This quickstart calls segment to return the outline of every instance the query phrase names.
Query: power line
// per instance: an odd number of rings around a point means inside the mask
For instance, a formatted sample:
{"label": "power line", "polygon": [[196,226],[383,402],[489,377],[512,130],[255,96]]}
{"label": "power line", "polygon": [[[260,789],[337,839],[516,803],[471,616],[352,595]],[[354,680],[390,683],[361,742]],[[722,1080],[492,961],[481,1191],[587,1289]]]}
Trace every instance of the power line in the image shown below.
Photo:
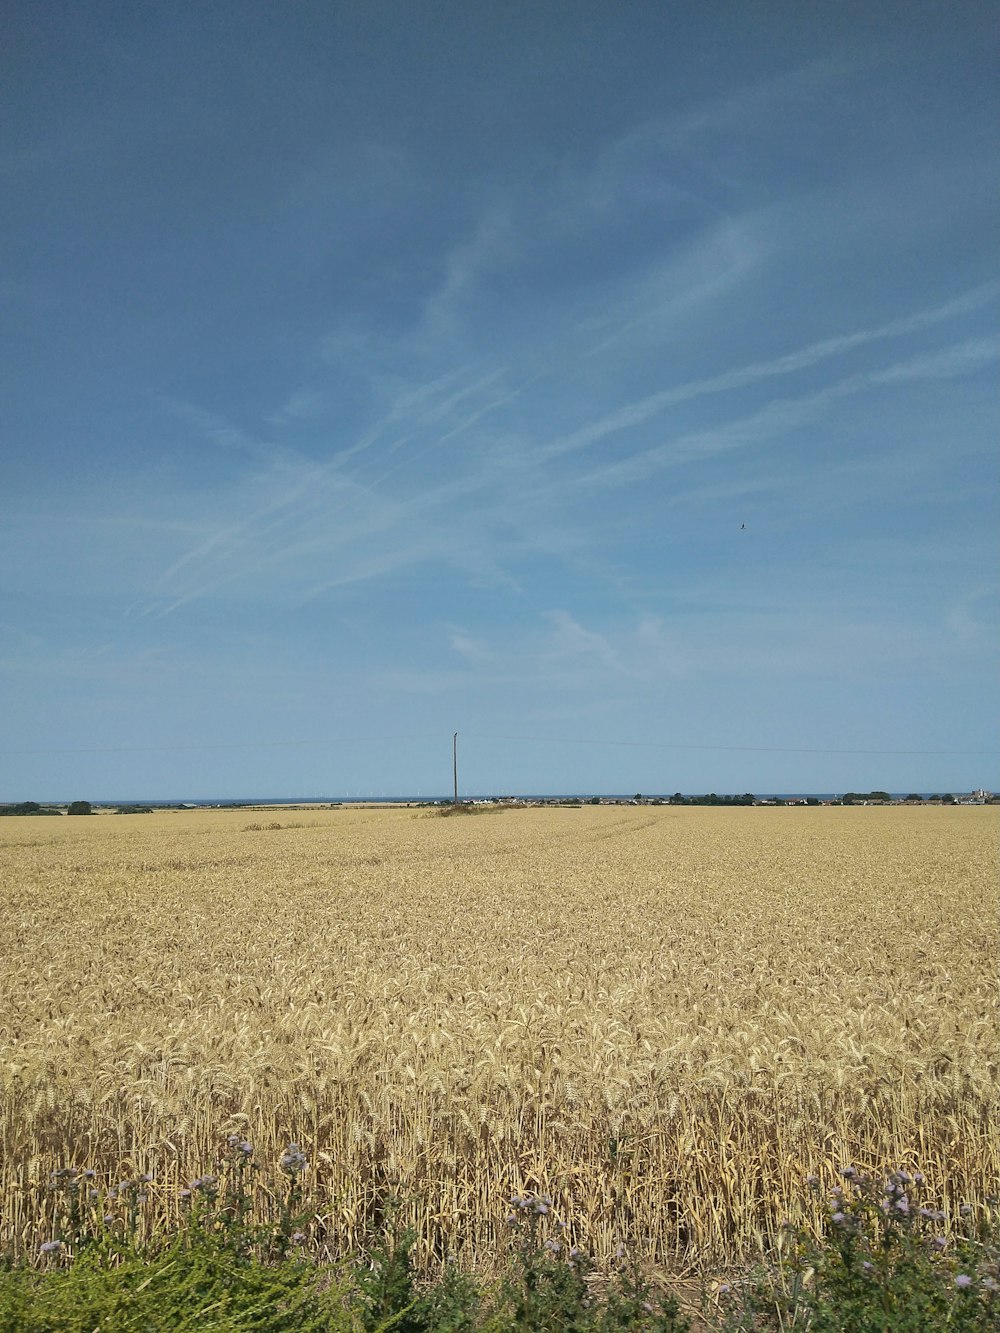
{"label": "power line", "polygon": [[[900,756],[957,757],[968,756],[991,757],[1000,754],[1000,750],[860,749],[805,747],[751,746],[625,740],[604,738],[501,735],[464,732],[465,737],[472,740],[543,745],[568,745],[700,752],[861,756]],[[364,736],[265,741],[223,742],[125,746],[66,747],[0,750],[1,757],[36,757],[66,755],[127,754],[258,750],[386,743],[437,744],[441,738],[437,736],[396,735],[392,736]]]}
{"label": "power line", "polygon": [[993,756],[1000,754],[999,750],[900,750],[775,747],[672,743],[648,741],[638,741],[537,736],[533,737],[485,735],[476,733],[465,733],[470,739],[555,744],[586,745],[651,749],[742,753],[773,753],[819,755],[923,756]]}
{"label": "power line", "polygon": [[230,742],[136,746],[88,747],[0,750],[0,756],[34,756],[87,754],[142,753],[249,750],[345,745],[364,745],[382,742],[400,743],[407,742],[427,743],[438,740],[438,737],[390,736],[372,737],[328,738],[300,740],[245,742]]}

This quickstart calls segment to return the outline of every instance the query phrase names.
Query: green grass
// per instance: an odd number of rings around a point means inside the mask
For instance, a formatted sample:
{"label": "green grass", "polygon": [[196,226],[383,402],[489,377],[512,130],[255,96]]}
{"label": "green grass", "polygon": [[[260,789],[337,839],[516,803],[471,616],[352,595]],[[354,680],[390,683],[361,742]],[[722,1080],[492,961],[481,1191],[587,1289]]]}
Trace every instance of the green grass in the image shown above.
{"label": "green grass", "polygon": [[[187,1218],[174,1234],[139,1243],[139,1216],[146,1196],[143,1180],[125,1182],[107,1199],[94,1190],[88,1173],[69,1168],[54,1175],[58,1233],[31,1258],[10,1259],[0,1271],[0,1333],[158,1333],[169,1330],[276,1333],[618,1333],[631,1329],[654,1333],[845,1333],[927,1333],[932,1330],[978,1333],[1000,1329],[1000,1218],[996,1200],[965,1208],[950,1224],[927,1197],[920,1173],[865,1177],[850,1168],[826,1202],[826,1230],[820,1241],[790,1227],[774,1261],[704,1295],[700,1310],[687,1313],[632,1265],[597,1278],[586,1255],[564,1247],[551,1199],[531,1195],[510,1200],[511,1250],[507,1277],[493,1284],[482,1283],[448,1263],[436,1283],[418,1283],[410,1266],[414,1233],[386,1228],[360,1256],[348,1256],[338,1265],[316,1263],[304,1252],[299,1181],[306,1157],[292,1144],[281,1160],[289,1188],[272,1225],[250,1226],[253,1179],[252,1147],[232,1137],[220,1162],[220,1174],[193,1181]],[[104,1208],[118,1204],[119,1221],[108,1227]]]}

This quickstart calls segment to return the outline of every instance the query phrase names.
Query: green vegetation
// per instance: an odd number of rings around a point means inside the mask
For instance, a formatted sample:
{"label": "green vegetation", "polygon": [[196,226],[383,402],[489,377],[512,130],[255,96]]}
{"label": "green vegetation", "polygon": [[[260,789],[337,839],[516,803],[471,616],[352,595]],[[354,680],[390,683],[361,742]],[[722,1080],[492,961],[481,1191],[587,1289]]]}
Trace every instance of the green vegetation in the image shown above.
{"label": "green vegetation", "polygon": [[720,796],[714,793],[710,793],[702,796],[685,796],[679,791],[669,798],[668,803],[672,805],[699,806],[753,806],[757,800],[753,793],[746,793],[742,795],[726,795]]}
{"label": "green vegetation", "polygon": [[810,1333],[921,1333],[934,1329],[978,1333],[1000,1328],[1000,1217],[995,1196],[979,1209],[965,1203],[950,1229],[945,1214],[926,1197],[922,1173],[896,1170],[887,1177],[867,1176],[850,1167],[840,1172],[847,1186],[835,1186],[826,1202],[826,1228],[821,1241],[788,1228],[786,1253],[777,1263],[723,1294],[731,1302],[722,1327],[730,1333],[746,1330],[806,1330]]}
{"label": "green vegetation", "polygon": [[[541,1195],[514,1196],[508,1203],[511,1246],[507,1276],[494,1284],[477,1281],[448,1260],[436,1283],[418,1283],[410,1262],[415,1236],[387,1221],[362,1254],[335,1264],[316,1262],[308,1253],[319,1220],[302,1213],[305,1154],[291,1143],[280,1160],[286,1187],[269,1225],[250,1224],[256,1187],[253,1145],[231,1134],[212,1175],[200,1177],[181,1193],[187,1215],[171,1235],[139,1241],[150,1178],[123,1181],[110,1191],[98,1189],[92,1172],[68,1167],[55,1173],[49,1187],[55,1198],[54,1233],[31,1262],[9,1260],[0,1270],[0,1328],[6,1333],[71,1333],[186,1330],[330,1333],[621,1333],[689,1333],[695,1325],[674,1296],[661,1292],[637,1266],[623,1261],[616,1272],[597,1277],[586,1255],[568,1245],[552,1199]],[[909,1333],[933,1328],[975,1333],[997,1329],[1000,1316],[1000,1228],[995,1198],[983,1207],[963,1206],[953,1224],[925,1197],[923,1176],[899,1169],[883,1179],[847,1168],[827,1200],[824,1238],[787,1226],[773,1263],[703,1293],[696,1327],[721,1333],[842,1333]]]}
{"label": "green vegetation", "polygon": [[55,808],[43,806],[36,802],[30,801],[26,801],[14,804],[6,804],[0,805],[0,816],[46,816],[50,815],[61,816],[62,812]]}
{"label": "green vegetation", "polygon": [[71,803],[67,810],[67,815],[92,815],[93,811],[91,803],[87,801],[79,800]]}

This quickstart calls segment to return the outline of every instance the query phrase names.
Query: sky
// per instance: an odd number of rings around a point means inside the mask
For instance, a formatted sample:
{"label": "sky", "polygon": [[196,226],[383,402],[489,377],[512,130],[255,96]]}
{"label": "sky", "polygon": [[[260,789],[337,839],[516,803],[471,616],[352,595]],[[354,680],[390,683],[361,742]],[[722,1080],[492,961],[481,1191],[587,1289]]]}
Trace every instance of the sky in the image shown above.
{"label": "sky", "polygon": [[5,26],[0,174],[3,340],[0,356],[0,800],[447,795],[457,731],[462,793],[957,791],[1000,786],[998,461],[1000,322],[997,24],[992,4],[788,1],[664,3],[249,0],[149,5],[13,0]]}

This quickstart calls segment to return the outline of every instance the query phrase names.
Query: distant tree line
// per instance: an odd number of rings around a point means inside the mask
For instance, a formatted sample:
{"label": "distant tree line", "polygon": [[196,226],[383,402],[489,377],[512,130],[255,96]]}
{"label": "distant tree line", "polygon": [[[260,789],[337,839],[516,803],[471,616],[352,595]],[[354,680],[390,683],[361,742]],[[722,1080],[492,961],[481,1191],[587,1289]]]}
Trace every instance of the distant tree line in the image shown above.
{"label": "distant tree line", "polygon": [[[16,803],[0,804],[0,816],[21,816],[25,815],[52,816],[61,816],[64,811],[50,806],[44,806],[37,802],[30,801]],[[67,808],[66,813],[70,815],[90,815],[94,813],[91,803],[86,801],[73,801]]]}
{"label": "distant tree line", "polygon": [[679,792],[668,798],[668,804],[673,805],[704,806],[751,806],[755,804],[757,799],[753,793],[747,793],[740,795],[726,795],[720,796],[714,793],[698,796],[686,796]]}
{"label": "distant tree line", "polygon": [[20,815],[61,816],[63,811],[50,807],[43,806],[36,802],[29,801],[12,804],[6,804],[0,805],[0,816],[10,815],[11,816]]}

